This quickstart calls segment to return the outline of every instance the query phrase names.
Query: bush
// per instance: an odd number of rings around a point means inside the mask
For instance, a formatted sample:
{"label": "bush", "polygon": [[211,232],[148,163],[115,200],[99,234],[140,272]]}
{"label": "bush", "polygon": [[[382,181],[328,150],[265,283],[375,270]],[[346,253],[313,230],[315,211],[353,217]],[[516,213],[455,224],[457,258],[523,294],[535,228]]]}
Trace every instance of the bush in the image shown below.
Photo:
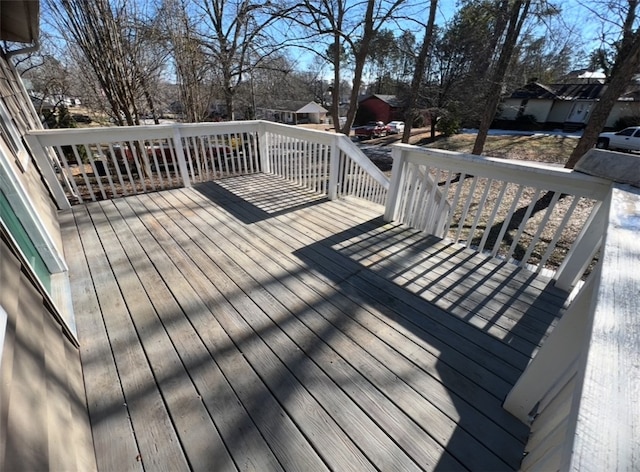
{"label": "bush", "polygon": [[446,136],[450,136],[455,134],[459,132],[460,128],[460,122],[458,118],[449,114],[448,116],[442,116],[437,122],[436,126],[436,130]]}
{"label": "bush", "polygon": [[621,130],[628,127],[640,125],[640,116],[636,115],[629,115],[627,116],[623,116],[619,118],[614,124],[614,130]]}

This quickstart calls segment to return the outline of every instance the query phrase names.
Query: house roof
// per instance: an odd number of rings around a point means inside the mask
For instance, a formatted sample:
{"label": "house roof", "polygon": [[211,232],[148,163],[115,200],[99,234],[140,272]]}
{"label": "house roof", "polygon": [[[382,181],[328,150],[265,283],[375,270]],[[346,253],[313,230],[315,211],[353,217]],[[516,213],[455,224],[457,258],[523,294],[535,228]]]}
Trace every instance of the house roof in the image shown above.
{"label": "house roof", "polygon": [[[509,98],[521,99],[566,100],[566,101],[579,100],[594,100],[600,97],[606,88],[606,85],[601,83],[590,83],[568,84],[565,83],[544,85],[536,82],[529,82],[528,84],[515,90]],[[626,100],[637,100],[638,94],[638,87],[634,86],[626,91],[622,98]]]}
{"label": "house roof", "polygon": [[327,110],[318,104],[314,102],[310,102],[304,106],[296,111],[296,113],[325,113],[328,111]]}
{"label": "house roof", "polygon": [[601,83],[583,83],[579,84],[554,84],[549,87],[555,88],[555,92],[559,99],[564,100],[570,100],[585,99],[590,100],[597,99],[603,92],[606,87]]}
{"label": "house roof", "polygon": [[39,15],[40,5],[39,1],[29,0],[2,0],[0,3],[0,39],[6,41],[26,43],[31,43],[37,40],[39,33]]}
{"label": "house roof", "polygon": [[371,94],[360,99],[360,102],[370,99],[375,98],[380,100],[386,103],[392,107],[397,108],[401,107],[402,105],[401,101],[395,95],[391,95]]}
{"label": "house roof", "polygon": [[530,82],[523,86],[519,88],[512,92],[510,98],[527,99],[554,99],[558,98],[556,94],[553,89],[548,86],[541,84],[537,82]]}

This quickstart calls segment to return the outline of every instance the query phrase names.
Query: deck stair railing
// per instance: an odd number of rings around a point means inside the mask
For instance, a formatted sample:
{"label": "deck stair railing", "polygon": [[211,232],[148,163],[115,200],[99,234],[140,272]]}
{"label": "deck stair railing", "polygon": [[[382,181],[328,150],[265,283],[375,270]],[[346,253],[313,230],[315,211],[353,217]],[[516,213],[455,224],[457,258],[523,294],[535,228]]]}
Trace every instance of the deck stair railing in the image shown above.
{"label": "deck stair railing", "polygon": [[190,185],[194,183],[213,180],[227,176],[263,172],[275,174],[333,198],[352,194],[384,205],[389,181],[346,136],[261,121],[236,122],[50,130],[33,130],[26,138],[36,156],[59,206],[64,209],[71,203],[80,203]]}
{"label": "deck stair railing", "polygon": [[522,471],[558,470],[562,471],[603,470],[634,471],[640,468],[640,443],[637,438],[640,427],[640,320],[640,280],[637,269],[640,262],[640,189],[615,183],[604,202],[603,241],[597,266],[578,295],[506,398],[504,408],[530,426],[531,430],[521,466]]}
{"label": "deck stair railing", "polygon": [[[502,160],[402,145],[394,148],[394,165],[385,218],[400,221],[476,249],[507,258],[519,258],[519,265],[536,264],[539,270],[552,258],[560,266],[555,273],[555,285],[569,291],[580,277],[586,280],[547,339],[506,398],[503,407],[531,428],[520,471],[638,470],[640,454],[637,432],[640,428],[640,320],[640,278],[637,273],[640,262],[640,189],[549,165]],[[569,225],[579,228],[577,237],[563,241],[565,232],[576,233]],[[580,206],[589,211],[575,212]]]}
{"label": "deck stair railing", "polygon": [[[362,152],[347,136],[330,132],[319,131],[267,122],[263,122],[265,141],[265,149],[263,153],[267,158],[263,167],[264,172],[276,174],[320,193],[328,194],[330,199],[349,195],[359,197],[384,206],[390,181]],[[331,157],[337,155],[337,160]]]}
{"label": "deck stair railing", "polygon": [[[569,291],[592,265],[601,242],[603,218],[601,207],[610,187],[609,181],[559,167],[537,163],[500,159],[397,144],[394,148],[394,165],[390,192],[386,206],[385,219],[399,221],[431,234],[463,244],[467,247],[526,266],[540,273],[547,268],[555,270],[556,286]],[[569,226],[580,228],[576,239],[566,238]],[[578,207],[589,211],[575,212]],[[578,215],[589,215],[581,220]]]}

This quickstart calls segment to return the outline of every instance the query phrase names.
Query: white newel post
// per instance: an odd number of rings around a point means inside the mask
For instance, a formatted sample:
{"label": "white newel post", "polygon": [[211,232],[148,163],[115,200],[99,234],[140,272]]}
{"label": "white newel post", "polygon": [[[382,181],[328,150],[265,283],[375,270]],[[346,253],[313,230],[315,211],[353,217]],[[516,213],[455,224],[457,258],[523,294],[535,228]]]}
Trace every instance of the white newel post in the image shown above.
{"label": "white newel post", "polygon": [[38,136],[26,135],[25,138],[42,173],[53,195],[60,210],[70,209],[71,206],[58,179],[51,163],[47,156],[45,148],[41,145]]}
{"label": "white newel post", "polygon": [[179,169],[183,180],[183,184],[185,188],[191,187],[191,183],[190,181],[186,159],[182,142],[182,136],[180,130],[180,126],[176,124],[173,127],[173,138],[176,157],[178,164]]}
{"label": "white newel post", "polygon": [[562,263],[556,273],[556,280],[555,285],[562,290],[569,291],[573,288],[599,248],[603,239],[608,218],[608,210],[610,203],[611,193],[602,203],[601,201],[598,208],[592,212],[570,251],[565,257]]}
{"label": "white newel post", "polygon": [[261,120],[258,125],[258,147],[260,167],[260,171],[264,173],[272,173],[268,152],[266,123]]}
{"label": "white newel post", "polygon": [[396,220],[398,215],[400,202],[400,191],[403,185],[405,170],[406,157],[405,154],[400,146],[394,146],[392,150],[393,165],[392,166],[392,174],[385,208],[384,221],[392,221]]}
{"label": "white newel post", "polygon": [[338,140],[340,136],[336,134],[332,140],[330,153],[329,172],[329,182],[327,195],[330,200],[335,200],[338,195],[338,185],[340,162],[340,150]]}

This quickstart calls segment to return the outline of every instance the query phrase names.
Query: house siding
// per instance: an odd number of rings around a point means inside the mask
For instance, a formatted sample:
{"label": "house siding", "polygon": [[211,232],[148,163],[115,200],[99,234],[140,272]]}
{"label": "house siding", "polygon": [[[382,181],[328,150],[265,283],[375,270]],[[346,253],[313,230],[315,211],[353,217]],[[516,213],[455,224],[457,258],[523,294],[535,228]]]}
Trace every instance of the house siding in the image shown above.
{"label": "house siding", "polygon": [[538,123],[543,123],[547,121],[547,118],[552,107],[552,101],[548,100],[533,100],[528,103],[526,108],[523,114],[528,115],[533,115]]}
{"label": "house siding", "polygon": [[96,468],[83,384],[79,352],[60,324],[56,320],[44,295],[37,287],[30,271],[2,230],[0,238],[0,310],[6,320],[0,370],[0,470],[39,470],[92,471]]}
{"label": "house siding", "polygon": [[522,102],[522,99],[516,99],[508,98],[503,101],[501,112],[498,116],[498,119],[509,120],[515,120]]}
{"label": "house siding", "polygon": [[401,111],[398,107],[393,106],[387,102],[374,95],[359,102],[359,106],[356,119],[356,123],[363,124],[370,121],[380,121],[387,123],[390,121],[403,119]]}
{"label": "house siding", "polygon": [[[0,100],[2,104],[2,135],[0,139],[2,174],[0,184],[6,221],[0,221],[0,397],[0,470],[39,470],[89,471],[97,469],[88,417],[79,352],[67,326],[63,323],[50,295],[45,292],[46,284],[42,275],[36,276],[33,265],[27,261],[23,246],[28,238],[36,247],[42,240],[42,232],[46,233],[47,243],[60,259],[64,261],[61,235],[57,217],[57,209],[35,163],[21,140],[29,129],[40,128],[40,124],[17,73],[0,49]],[[25,230],[19,234],[8,233],[16,230],[16,218]],[[10,218],[13,222],[12,229],[7,226]]]}
{"label": "house siding", "polygon": [[[31,161],[24,168],[18,163],[19,159],[12,150],[4,135],[0,140],[0,151],[7,157],[14,174],[29,196],[35,212],[48,233],[59,255],[63,253],[61,236],[57,216],[57,208],[51,197],[48,189],[44,183],[40,172],[35,162]],[[15,129],[20,137],[24,136],[29,129],[38,129],[42,127],[29,100],[26,92],[14,67],[9,64],[2,53],[0,60],[0,98],[11,116],[13,122],[5,124]]]}
{"label": "house siding", "polygon": [[[640,116],[640,103],[636,102],[617,102],[614,106],[608,118],[605,127],[612,129],[616,129],[616,123],[621,117],[636,116]],[[640,121],[636,124],[640,125]]]}
{"label": "house siding", "polygon": [[564,123],[567,119],[575,102],[571,101],[556,101],[552,107],[547,119],[548,122],[559,123]]}

